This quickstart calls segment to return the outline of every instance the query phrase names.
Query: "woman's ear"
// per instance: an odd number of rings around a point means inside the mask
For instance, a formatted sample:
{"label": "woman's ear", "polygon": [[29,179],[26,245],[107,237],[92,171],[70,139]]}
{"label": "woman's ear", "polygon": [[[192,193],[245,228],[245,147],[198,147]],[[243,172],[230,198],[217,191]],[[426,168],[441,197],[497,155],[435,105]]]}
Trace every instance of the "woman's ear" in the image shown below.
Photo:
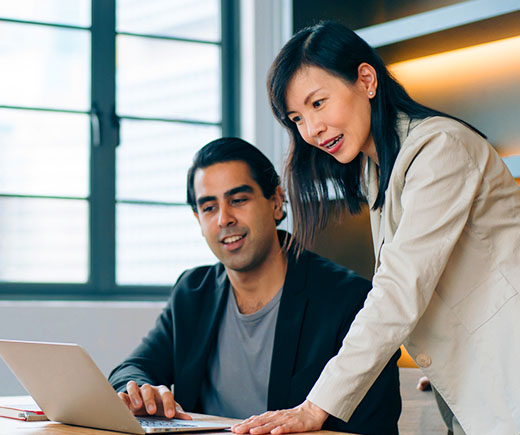
{"label": "woman's ear", "polygon": [[359,83],[367,94],[368,98],[370,99],[374,98],[377,92],[378,82],[377,78],[377,74],[374,68],[369,64],[364,62],[359,65],[358,70],[358,81]]}

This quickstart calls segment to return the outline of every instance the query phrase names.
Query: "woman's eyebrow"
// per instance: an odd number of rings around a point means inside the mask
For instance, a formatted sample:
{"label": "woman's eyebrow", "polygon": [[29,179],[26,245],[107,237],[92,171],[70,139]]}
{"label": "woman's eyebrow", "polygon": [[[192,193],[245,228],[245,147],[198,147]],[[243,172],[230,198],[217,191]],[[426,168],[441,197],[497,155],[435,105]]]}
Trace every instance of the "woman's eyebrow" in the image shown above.
{"label": "woman's eyebrow", "polygon": [[321,90],[321,87],[310,92],[307,96],[304,101],[304,105],[306,105],[309,101],[311,97],[319,91]]}
{"label": "woman's eyebrow", "polygon": [[[321,90],[321,88],[317,88],[309,93],[304,100],[304,105],[307,105],[309,101],[315,94]],[[287,111],[286,116],[290,115],[291,113],[295,113],[295,111],[294,111],[290,110],[292,111]]]}

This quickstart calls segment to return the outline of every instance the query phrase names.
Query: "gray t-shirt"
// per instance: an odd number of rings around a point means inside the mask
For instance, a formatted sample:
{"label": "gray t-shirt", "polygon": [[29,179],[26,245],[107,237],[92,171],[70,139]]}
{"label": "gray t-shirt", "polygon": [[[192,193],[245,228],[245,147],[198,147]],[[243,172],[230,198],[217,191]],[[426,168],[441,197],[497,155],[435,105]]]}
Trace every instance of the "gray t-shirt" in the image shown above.
{"label": "gray t-shirt", "polygon": [[204,413],[242,419],[267,411],[267,397],[274,338],[276,323],[282,290],[278,291],[271,301],[258,311],[252,314],[246,315],[240,313],[232,289],[230,288],[226,307],[221,322],[216,346],[209,359],[207,375],[203,383],[201,405]]}

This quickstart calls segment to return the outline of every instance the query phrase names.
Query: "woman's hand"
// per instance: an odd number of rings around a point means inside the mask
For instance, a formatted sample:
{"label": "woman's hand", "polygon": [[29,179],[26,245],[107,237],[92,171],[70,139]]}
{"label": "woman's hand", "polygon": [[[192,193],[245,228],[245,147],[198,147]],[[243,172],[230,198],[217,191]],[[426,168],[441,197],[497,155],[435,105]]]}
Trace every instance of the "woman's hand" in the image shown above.
{"label": "woman's hand", "polygon": [[254,434],[280,434],[294,432],[303,432],[320,430],[322,426],[329,414],[311,402],[307,400],[295,408],[287,410],[273,411],[267,412],[258,416],[253,416],[235,425],[231,428],[232,432],[243,434],[247,433]]}

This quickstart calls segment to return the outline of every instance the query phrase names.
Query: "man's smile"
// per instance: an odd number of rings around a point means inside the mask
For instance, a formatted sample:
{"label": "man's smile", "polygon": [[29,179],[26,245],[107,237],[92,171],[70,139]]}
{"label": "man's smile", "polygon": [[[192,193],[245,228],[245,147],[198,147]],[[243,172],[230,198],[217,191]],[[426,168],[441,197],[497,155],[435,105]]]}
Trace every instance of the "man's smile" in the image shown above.
{"label": "man's smile", "polygon": [[224,244],[228,244],[236,242],[246,236],[244,235],[231,235],[233,236],[228,236],[223,239],[222,242]]}
{"label": "man's smile", "polygon": [[235,234],[227,236],[221,238],[220,242],[224,247],[227,251],[234,251],[242,247],[242,246],[245,242],[245,238],[247,234],[248,233],[243,233],[245,234]]}

